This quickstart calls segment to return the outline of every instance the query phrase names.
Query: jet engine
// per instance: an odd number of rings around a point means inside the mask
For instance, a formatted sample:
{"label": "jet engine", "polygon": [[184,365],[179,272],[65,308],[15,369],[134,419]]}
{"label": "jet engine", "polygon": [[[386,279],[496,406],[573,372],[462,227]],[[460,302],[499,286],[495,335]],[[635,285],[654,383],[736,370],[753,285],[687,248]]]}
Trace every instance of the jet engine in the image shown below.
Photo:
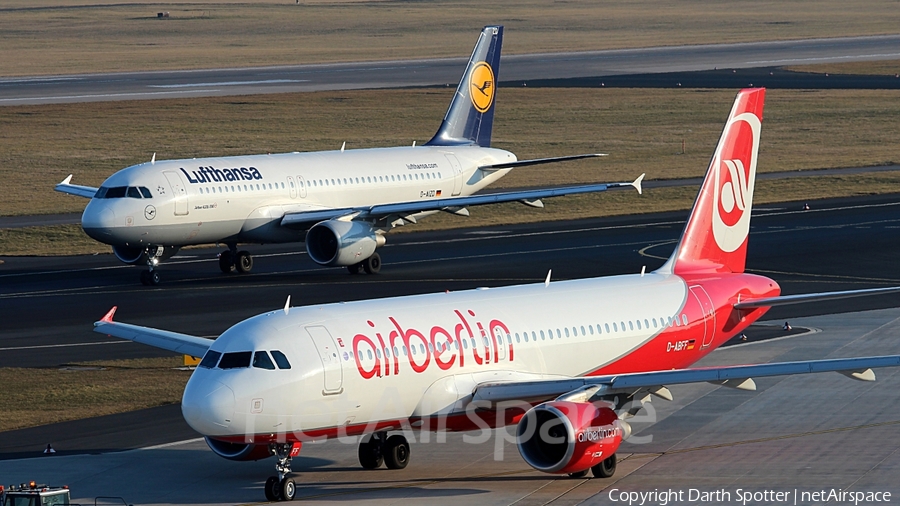
{"label": "jet engine", "polygon": [[160,261],[165,260],[173,256],[178,252],[179,248],[170,246],[166,247],[162,246],[138,247],[123,246],[112,246],[115,255],[121,262],[132,265],[147,265],[147,261],[152,257]]}
{"label": "jet engine", "polygon": [[615,453],[622,440],[630,436],[631,429],[627,423],[619,420],[611,405],[603,401],[595,402],[550,401],[532,408],[522,417],[517,426],[517,443],[520,454],[528,464],[539,471],[556,474],[575,473],[587,470],[599,464]]}
{"label": "jet engine", "polygon": [[272,455],[267,445],[261,445],[233,443],[217,440],[206,436],[205,440],[210,449],[219,456],[229,460],[238,461],[255,461],[267,458]]}
{"label": "jet engine", "polygon": [[308,230],[305,242],[308,253],[311,259],[323,266],[347,266],[356,264],[370,257],[378,247],[384,245],[385,239],[381,234],[377,234],[371,225],[360,222],[336,220],[328,220],[316,224]]}

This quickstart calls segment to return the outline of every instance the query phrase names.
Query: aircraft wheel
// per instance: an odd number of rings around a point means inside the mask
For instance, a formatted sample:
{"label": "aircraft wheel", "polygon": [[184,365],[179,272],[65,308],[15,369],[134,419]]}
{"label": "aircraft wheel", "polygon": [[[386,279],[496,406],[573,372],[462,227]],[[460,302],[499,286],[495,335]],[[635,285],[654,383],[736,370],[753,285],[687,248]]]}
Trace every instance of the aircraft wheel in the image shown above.
{"label": "aircraft wheel", "polygon": [[381,466],[384,460],[381,446],[379,441],[369,435],[368,437],[359,444],[358,452],[359,462],[364,469],[375,469]]}
{"label": "aircraft wheel", "polygon": [[367,274],[376,274],[380,271],[382,263],[379,253],[373,253],[370,257],[362,262],[364,269]]}
{"label": "aircraft wheel", "polygon": [[219,267],[222,272],[227,274],[232,272],[235,267],[233,258],[230,250],[227,250],[220,253],[218,258],[219,260]]}
{"label": "aircraft wheel", "polygon": [[405,437],[401,435],[393,435],[388,438],[384,446],[383,455],[384,461],[388,469],[402,469],[408,466],[410,456],[410,450],[409,445]]}
{"label": "aircraft wheel", "polygon": [[264,490],[265,492],[265,496],[268,501],[276,501],[280,500],[280,494],[281,492],[279,480],[276,476],[270,476],[266,481]]}
{"label": "aircraft wheel", "polygon": [[590,470],[584,470],[577,472],[573,473],[569,473],[569,477],[574,478],[585,478]]}
{"label": "aircraft wheel", "polygon": [[281,495],[280,499],[286,501],[293,501],[295,497],[296,491],[296,485],[293,479],[286,477],[281,483]]}
{"label": "aircraft wheel", "polygon": [[253,266],[253,259],[251,255],[248,251],[240,251],[237,255],[237,259],[234,265],[238,273],[248,273],[252,270]]}
{"label": "aircraft wheel", "polygon": [[615,453],[609,457],[591,468],[593,476],[597,478],[609,478],[613,476],[616,470],[617,464],[617,457]]}
{"label": "aircraft wheel", "polygon": [[351,265],[348,265],[347,268],[350,274],[355,275],[355,274],[359,274],[363,267],[363,265],[361,261],[360,263],[356,263]]}

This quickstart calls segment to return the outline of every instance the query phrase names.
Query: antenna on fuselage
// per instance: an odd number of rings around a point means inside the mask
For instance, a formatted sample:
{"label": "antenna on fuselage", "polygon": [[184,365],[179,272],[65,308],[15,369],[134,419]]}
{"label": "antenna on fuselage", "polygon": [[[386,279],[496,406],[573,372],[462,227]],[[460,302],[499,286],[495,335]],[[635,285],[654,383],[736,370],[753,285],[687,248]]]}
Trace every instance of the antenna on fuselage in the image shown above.
{"label": "antenna on fuselage", "polygon": [[544,283],[546,288],[548,286],[549,286],[552,270],[551,268],[550,271],[549,269]]}
{"label": "antenna on fuselage", "polygon": [[291,297],[292,296],[288,295],[284,308],[284,314],[287,316],[289,313],[290,307],[290,303]]}
{"label": "antenna on fuselage", "polygon": [[151,164],[155,164],[156,153],[154,152],[151,158]]}
{"label": "antenna on fuselage", "polygon": [[346,144],[346,142],[345,140],[342,144],[340,151],[343,152],[344,152]]}

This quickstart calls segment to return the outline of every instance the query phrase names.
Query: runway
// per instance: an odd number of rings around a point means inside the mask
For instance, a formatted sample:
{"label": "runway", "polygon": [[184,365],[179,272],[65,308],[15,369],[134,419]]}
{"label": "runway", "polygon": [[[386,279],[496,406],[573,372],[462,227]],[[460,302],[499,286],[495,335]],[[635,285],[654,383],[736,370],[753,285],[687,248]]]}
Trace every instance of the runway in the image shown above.
{"label": "runway", "polygon": [[[456,85],[467,60],[462,56],[455,58],[222,69],[20,77],[0,79],[0,105],[15,105],[236,95],[329,90],[362,89]],[[737,69],[820,63],[900,59],[900,35],[813,39],[730,44],[699,45],[582,52],[509,55],[502,58],[500,82],[515,85],[532,80],[560,80],[609,76],[701,71],[719,68]]]}
{"label": "runway", "polygon": [[[551,268],[555,280],[639,272],[644,265],[649,271],[661,265],[681,233],[686,212],[419,233],[391,233],[381,253],[384,263],[381,274],[350,276],[344,268],[322,268],[309,260],[302,245],[247,246],[257,259],[250,275],[224,275],[217,269],[215,249],[187,249],[162,265],[163,284],[153,289],[138,284],[139,268],[121,264],[111,255],[64,257],[6,257],[0,267],[0,319],[6,323],[0,331],[0,366],[51,367],[78,361],[165,355],[153,348],[115,340],[92,332],[92,324],[114,305],[119,307],[116,320],[213,338],[242,319],[283,306],[289,294],[294,306],[489,286],[542,282]],[[895,259],[900,243],[900,200],[895,194],[811,202],[811,211],[802,211],[799,203],[755,207],[749,247],[748,269],[776,279],[785,294],[900,285]],[[769,313],[771,319],[900,306],[900,295],[780,308]]]}
{"label": "runway", "polygon": [[[392,235],[382,252],[385,264],[380,276],[351,276],[342,269],[320,269],[295,246],[252,247],[257,259],[253,275],[223,275],[217,271],[214,249],[188,250],[164,266],[164,284],[154,289],[137,284],[137,268],[119,265],[111,255],[55,258],[6,258],[0,269],[0,366],[49,367],[80,360],[150,356],[163,352],[93,334],[91,324],[113,305],[119,305],[118,320],[211,337],[250,315],[282,307],[288,294],[295,305],[542,281],[552,268],[552,280],[630,273],[657,268],[672,250],[687,213],[666,213],[589,220]],[[894,478],[900,467],[898,398],[900,371],[880,370],[875,384],[862,384],[834,374],[758,381],[760,392],[748,393],[702,384],[674,388],[675,402],[655,404],[657,422],[637,435],[654,435],[651,442],[623,446],[619,472],[612,481],[559,479],[530,470],[509,441],[494,434],[479,444],[466,443],[472,435],[448,435],[445,443],[414,434],[413,463],[407,470],[366,472],[357,469],[355,444],[308,444],[294,466],[303,484],[300,496],[314,502],[355,501],[390,503],[405,499],[441,503],[543,504],[612,503],[611,492],[647,492],[656,489],[726,491],[774,489],[801,492],[823,487],[900,492]],[[79,499],[111,494],[139,504],[231,504],[261,501],[263,480],[271,473],[272,461],[236,464],[214,456],[183,421],[177,404],[130,413],[0,433],[0,477],[4,481],[39,480],[70,485]],[[806,212],[798,202],[755,206],[747,269],[776,279],[786,294],[895,285],[900,283],[896,262],[900,224],[900,197],[887,195],[810,202]],[[856,313],[857,310],[900,307],[900,295],[780,308],[766,317],[776,328],[752,330],[773,339],[719,349],[698,366],[897,353],[900,309]],[[51,440],[61,454],[51,458],[32,458]],[[788,318],[797,332],[778,336],[778,324]]]}

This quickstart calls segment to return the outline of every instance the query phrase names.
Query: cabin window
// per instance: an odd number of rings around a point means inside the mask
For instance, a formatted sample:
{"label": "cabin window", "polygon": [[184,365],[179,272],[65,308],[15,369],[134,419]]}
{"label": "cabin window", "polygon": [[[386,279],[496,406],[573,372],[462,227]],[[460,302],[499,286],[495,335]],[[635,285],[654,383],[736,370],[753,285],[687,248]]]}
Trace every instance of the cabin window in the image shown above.
{"label": "cabin window", "polygon": [[439,171],[437,174],[438,179],[441,179],[442,177],[441,173]]}
{"label": "cabin window", "polygon": [[358,357],[361,362],[364,359],[362,350],[358,350]]}
{"label": "cabin window", "polygon": [[464,349],[468,349],[468,341],[466,340],[462,340],[463,346]]}
{"label": "cabin window", "polygon": [[569,329],[567,328],[565,328],[565,335],[566,337],[570,337],[569,333]]}
{"label": "cabin window", "polygon": [[613,332],[618,332],[618,327],[616,323],[615,322],[612,324]]}
{"label": "cabin window", "polygon": [[605,330],[608,334],[610,331],[610,327],[608,323],[606,323],[607,324],[604,324]]}
{"label": "cabin window", "polygon": [[376,357],[379,359],[381,359],[381,351],[380,349],[376,349]]}
{"label": "cabin window", "polygon": [[214,368],[218,362],[220,357],[221,357],[221,353],[215,351],[209,350],[205,355],[199,365],[199,367],[210,369]]}
{"label": "cabin window", "polygon": [[685,315],[687,314],[682,314],[682,319],[683,325],[688,325],[688,317]]}
{"label": "cabin window", "polygon": [[219,363],[219,368],[222,369],[246,368],[250,366],[252,352],[247,351],[245,352],[241,352],[225,353]]}
{"label": "cabin window", "polygon": [[[640,330],[641,330],[641,324],[640,320],[637,320],[636,323],[637,325],[637,329]],[[630,322],[629,323],[630,325]]]}
{"label": "cabin window", "polygon": [[424,344],[420,344],[419,349],[420,347],[420,352],[423,354],[427,353],[426,352]]}
{"label": "cabin window", "polygon": [[519,333],[517,333],[515,334],[516,342],[518,343],[522,342],[520,341],[520,337]]}
{"label": "cabin window", "polygon": [[581,329],[581,334],[582,336],[586,336],[587,334],[584,326],[581,326],[580,331]]}
{"label": "cabin window", "polygon": [[372,350],[367,350],[366,354],[367,354],[368,359],[372,360],[373,359],[373,355],[371,351]]}
{"label": "cabin window", "polygon": [[397,347],[395,346],[394,345],[393,350],[394,356],[399,356],[399,351]]}
{"label": "cabin window", "polygon": [[254,355],[252,364],[254,368],[257,368],[269,370],[273,370],[276,368],[269,356],[265,351],[257,351]]}
{"label": "cabin window", "polygon": [[651,319],[653,327],[653,328],[657,328],[657,321],[655,317]]}
{"label": "cabin window", "polygon": [[540,333],[541,336],[541,340],[546,340],[545,334],[543,330],[541,330]]}
{"label": "cabin window", "polygon": [[419,175],[417,172],[415,175],[415,179],[417,180],[419,179]]}

